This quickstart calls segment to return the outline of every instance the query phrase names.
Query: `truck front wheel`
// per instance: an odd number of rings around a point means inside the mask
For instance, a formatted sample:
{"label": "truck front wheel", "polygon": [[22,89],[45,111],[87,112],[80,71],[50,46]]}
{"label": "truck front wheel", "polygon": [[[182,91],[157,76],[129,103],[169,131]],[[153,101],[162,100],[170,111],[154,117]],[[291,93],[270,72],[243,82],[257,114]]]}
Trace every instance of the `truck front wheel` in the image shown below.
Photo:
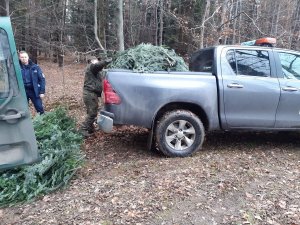
{"label": "truck front wheel", "polygon": [[205,131],[204,127],[201,121],[195,114],[190,111],[186,110],[175,110],[166,113],[157,123],[155,134],[156,142],[160,150],[166,155],[172,157],[184,157],[189,156],[201,148],[203,141],[204,141]]}

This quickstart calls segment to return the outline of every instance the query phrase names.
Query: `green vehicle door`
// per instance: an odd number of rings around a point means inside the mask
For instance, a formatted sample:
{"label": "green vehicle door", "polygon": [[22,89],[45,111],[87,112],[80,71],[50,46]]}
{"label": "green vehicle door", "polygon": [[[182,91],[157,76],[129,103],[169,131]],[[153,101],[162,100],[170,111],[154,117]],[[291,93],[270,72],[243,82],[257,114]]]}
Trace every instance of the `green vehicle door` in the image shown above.
{"label": "green vehicle door", "polygon": [[5,17],[0,17],[0,170],[34,162],[38,160],[38,150],[30,113],[23,84],[21,72],[20,68],[11,25],[9,18]]}

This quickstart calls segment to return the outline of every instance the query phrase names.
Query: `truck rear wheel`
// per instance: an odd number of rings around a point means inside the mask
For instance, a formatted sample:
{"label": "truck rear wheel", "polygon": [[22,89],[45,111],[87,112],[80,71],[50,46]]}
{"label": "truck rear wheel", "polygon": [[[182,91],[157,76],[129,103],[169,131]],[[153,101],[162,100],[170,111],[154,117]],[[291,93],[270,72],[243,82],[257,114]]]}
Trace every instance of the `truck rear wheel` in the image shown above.
{"label": "truck rear wheel", "polygon": [[158,147],[165,155],[172,157],[184,157],[189,156],[201,148],[203,143],[205,134],[205,130],[203,125],[201,121],[195,114],[190,111],[186,110],[175,110],[166,113],[157,123],[155,131],[155,136]]}

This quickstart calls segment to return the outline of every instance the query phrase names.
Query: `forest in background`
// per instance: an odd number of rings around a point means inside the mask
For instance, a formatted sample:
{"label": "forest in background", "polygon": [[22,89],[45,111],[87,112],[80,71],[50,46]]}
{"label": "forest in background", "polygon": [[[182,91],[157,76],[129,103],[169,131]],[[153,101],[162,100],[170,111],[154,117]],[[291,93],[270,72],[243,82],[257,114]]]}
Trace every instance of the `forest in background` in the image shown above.
{"label": "forest in background", "polygon": [[0,16],[10,16],[13,27],[18,50],[27,50],[34,60],[41,54],[52,59],[62,67],[64,55],[71,55],[81,58],[90,54],[105,54],[126,49],[142,43],[150,43],[154,45],[164,45],[173,49],[182,56],[189,54],[200,48],[220,44],[235,44],[263,37],[276,37],[278,47],[300,50],[300,0],[0,0]]}

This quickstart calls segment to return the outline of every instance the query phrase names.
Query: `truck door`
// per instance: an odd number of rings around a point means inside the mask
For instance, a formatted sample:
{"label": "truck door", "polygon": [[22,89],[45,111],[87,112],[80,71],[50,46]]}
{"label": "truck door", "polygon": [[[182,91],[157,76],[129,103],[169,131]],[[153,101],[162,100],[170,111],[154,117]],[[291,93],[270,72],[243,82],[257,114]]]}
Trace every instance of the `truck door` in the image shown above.
{"label": "truck door", "polygon": [[280,94],[280,89],[278,80],[275,71],[275,65],[272,51],[267,49],[265,50],[251,48],[239,49],[224,49],[222,55],[226,62],[222,64],[223,92],[223,107],[228,128],[269,128],[274,127],[276,110],[278,105]]}
{"label": "truck door", "polygon": [[0,17],[0,170],[13,167],[24,164],[30,163],[36,161],[38,158],[38,154],[36,141],[31,118],[23,85],[18,61],[18,57],[13,37],[10,21],[8,18]]}
{"label": "truck door", "polygon": [[279,64],[278,74],[281,90],[281,95],[277,112],[276,118],[276,122],[275,127],[278,128],[286,128],[291,129],[296,128],[300,129],[300,54],[295,52],[277,51],[278,60]]}

